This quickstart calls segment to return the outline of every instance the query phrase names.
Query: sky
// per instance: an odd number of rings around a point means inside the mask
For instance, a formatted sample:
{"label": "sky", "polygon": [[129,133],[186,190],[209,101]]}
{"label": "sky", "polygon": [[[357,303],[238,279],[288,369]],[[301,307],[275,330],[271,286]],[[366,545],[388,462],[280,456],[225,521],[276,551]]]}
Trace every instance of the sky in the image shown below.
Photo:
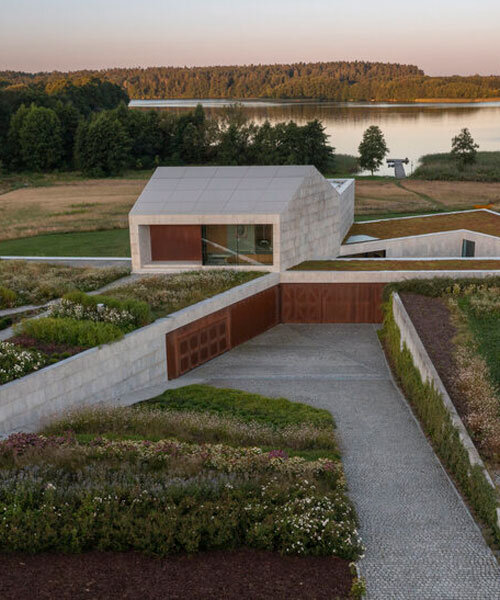
{"label": "sky", "polygon": [[0,70],[49,71],[89,68],[165,66],[193,66],[347,60],[364,60],[416,64],[430,75],[473,74],[500,74],[500,0],[419,0],[415,2],[387,0],[66,0],[0,0]]}

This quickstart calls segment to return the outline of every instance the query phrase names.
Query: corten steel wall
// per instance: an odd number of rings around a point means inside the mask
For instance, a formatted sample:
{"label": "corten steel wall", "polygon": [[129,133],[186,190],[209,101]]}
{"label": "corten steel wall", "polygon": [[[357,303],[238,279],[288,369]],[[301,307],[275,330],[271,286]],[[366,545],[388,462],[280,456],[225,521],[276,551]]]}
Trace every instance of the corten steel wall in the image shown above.
{"label": "corten steel wall", "polygon": [[173,331],[166,335],[167,364],[168,378],[173,379],[210,360],[232,348],[256,336],[279,323],[280,311],[280,300],[279,285],[270,288],[195,321]]}
{"label": "corten steel wall", "polygon": [[201,225],[150,225],[151,251],[151,260],[156,261],[202,261]]}
{"label": "corten steel wall", "polygon": [[291,283],[289,284],[281,284],[281,322],[286,323],[381,323],[383,316],[381,311],[382,293],[385,283]]}

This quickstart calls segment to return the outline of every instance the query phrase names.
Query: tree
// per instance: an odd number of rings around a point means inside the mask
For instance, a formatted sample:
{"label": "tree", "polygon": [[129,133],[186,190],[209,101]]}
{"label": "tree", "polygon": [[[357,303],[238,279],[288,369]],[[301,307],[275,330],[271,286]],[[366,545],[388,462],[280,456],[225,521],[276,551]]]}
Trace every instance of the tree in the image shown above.
{"label": "tree", "polygon": [[36,171],[48,170],[60,166],[63,154],[63,141],[61,123],[54,110],[43,107],[37,107],[33,103],[24,117],[19,133],[19,144],[22,158],[27,168]]}
{"label": "tree", "polygon": [[451,153],[457,161],[459,168],[464,169],[469,164],[473,164],[476,160],[477,150],[480,146],[475,143],[468,128],[463,128],[459,134],[452,139],[452,148]]}
{"label": "tree", "polygon": [[130,163],[131,141],[123,125],[112,111],[104,111],[94,116],[90,121],[82,120],[78,127],[75,143],[75,160],[77,165],[85,174],[96,177],[120,174]]}
{"label": "tree", "polygon": [[389,151],[385,141],[384,135],[378,126],[373,125],[366,129],[358,149],[360,156],[359,162],[362,169],[370,170],[372,174],[379,169],[383,162],[383,160]]}

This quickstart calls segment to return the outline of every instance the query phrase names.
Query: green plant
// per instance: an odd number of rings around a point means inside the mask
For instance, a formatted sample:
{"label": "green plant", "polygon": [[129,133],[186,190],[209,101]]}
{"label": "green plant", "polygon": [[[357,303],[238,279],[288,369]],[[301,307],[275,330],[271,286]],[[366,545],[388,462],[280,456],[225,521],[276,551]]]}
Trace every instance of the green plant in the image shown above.
{"label": "green plant", "polygon": [[17,295],[14,291],[4,286],[0,286],[0,309],[10,308],[15,306]]}
{"label": "green plant", "polygon": [[81,320],[90,320],[98,322],[107,322],[114,323],[125,331],[129,331],[147,324],[152,320],[151,311],[147,303],[132,298],[121,300],[106,296],[96,295],[91,296],[82,292],[75,291],[64,295],[60,303],[52,306],[50,312],[50,316],[61,318],[71,318]]}
{"label": "green plant", "polygon": [[40,341],[84,347],[92,347],[118,340],[123,337],[123,333],[121,329],[115,325],[109,323],[86,321],[80,321],[75,319],[43,317],[44,318],[25,320],[20,323],[15,325],[14,329],[16,334],[22,334]]}
{"label": "green plant", "polygon": [[423,381],[419,372],[414,363],[410,352],[405,344],[401,345],[401,334],[393,316],[392,301],[384,304],[384,322],[380,335],[394,371],[405,394],[415,411],[436,452],[456,481],[459,488],[467,499],[480,519],[489,526],[497,541],[500,541],[500,530],[498,529],[496,511],[498,507],[498,501],[495,491],[488,482],[480,466],[471,464],[468,453],[464,445],[440,394],[431,383]]}
{"label": "green plant", "polygon": [[304,404],[292,402],[284,398],[271,398],[238,390],[215,388],[207,385],[195,384],[172,390],[168,390],[161,395],[141,403],[140,406],[151,406],[171,410],[198,411],[221,414],[233,417],[244,422],[259,422],[278,428],[292,425],[309,424],[318,427],[330,428],[335,426],[333,418],[327,410],[314,408]]}
{"label": "green plant", "polygon": [[0,385],[4,384],[8,382],[23,376],[42,367],[46,364],[46,359],[41,353],[24,349],[17,347],[13,344],[6,342],[0,342]]}

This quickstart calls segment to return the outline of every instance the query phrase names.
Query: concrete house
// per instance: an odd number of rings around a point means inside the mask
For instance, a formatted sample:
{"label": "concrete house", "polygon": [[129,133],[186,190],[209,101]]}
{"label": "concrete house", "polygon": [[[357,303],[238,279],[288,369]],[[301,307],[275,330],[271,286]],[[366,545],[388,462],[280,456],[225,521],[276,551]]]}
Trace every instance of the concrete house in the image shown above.
{"label": "concrete house", "polygon": [[132,266],[134,272],[165,272],[177,268],[203,268],[232,267],[244,270],[283,271],[305,260],[336,257],[339,253],[342,241],[353,223],[354,207],[354,180],[327,180],[312,166],[232,166],[226,167],[158,167],[129,214]]}

